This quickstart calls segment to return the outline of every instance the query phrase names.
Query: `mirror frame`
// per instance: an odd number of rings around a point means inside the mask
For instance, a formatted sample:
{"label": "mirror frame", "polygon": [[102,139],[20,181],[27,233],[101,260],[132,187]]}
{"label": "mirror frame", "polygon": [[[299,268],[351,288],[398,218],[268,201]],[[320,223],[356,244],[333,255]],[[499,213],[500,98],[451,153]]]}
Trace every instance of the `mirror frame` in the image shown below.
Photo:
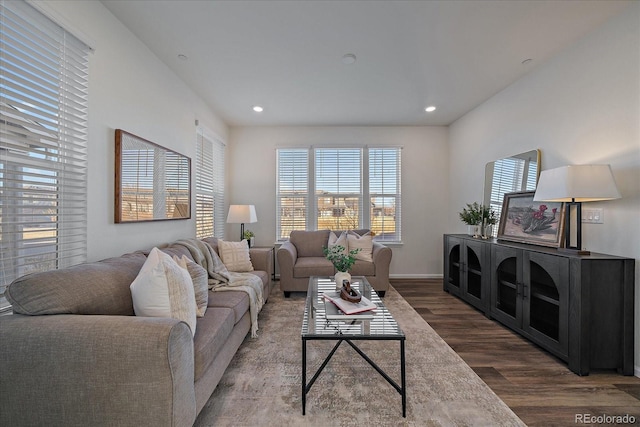
{"label": "mirror frame", "polygon": [[[191,158],[120,129],[115,130],[115,188],[114,219],[115,223],[123,223],[191,219]],[[151,184],[145,188],[141,188],[136,184],[143,181]],[[178,188],[174,190],[168,190],[170,182]],[[125,162],[129,156],[133,156],[134,162]],[[162,188],[155,188],[155,183],[160,183]],[[139,167],[142,162],[146,168]]]}

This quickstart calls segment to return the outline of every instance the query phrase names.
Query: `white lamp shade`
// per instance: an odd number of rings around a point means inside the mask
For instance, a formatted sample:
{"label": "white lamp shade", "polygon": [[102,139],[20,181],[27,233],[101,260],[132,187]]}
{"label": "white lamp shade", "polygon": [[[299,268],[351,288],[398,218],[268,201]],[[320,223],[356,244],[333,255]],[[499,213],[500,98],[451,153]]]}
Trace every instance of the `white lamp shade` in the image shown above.
{"label": "white lamp shade", "polygon": [[540,175],[533,201],[564,202],[584,202],[616,199],[621,197],[616,185],[611,169],[609,165],[571,165],[542,171]]}
{"label": "white lamp shade", "polygon": [[257,222],[257,217],[254,205],[230,205],[226,223],[253,223]]}

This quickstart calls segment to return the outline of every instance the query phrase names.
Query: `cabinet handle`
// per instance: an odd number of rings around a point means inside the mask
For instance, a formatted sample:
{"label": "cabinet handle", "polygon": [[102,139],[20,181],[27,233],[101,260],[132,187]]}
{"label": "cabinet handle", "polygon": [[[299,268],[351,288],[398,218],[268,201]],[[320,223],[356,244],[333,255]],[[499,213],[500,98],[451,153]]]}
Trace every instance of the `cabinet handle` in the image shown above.
{"label": "cabinet handle", "polygon": [[528,287],[526,283],[522,283],[523,289],[524,290],[523,295],[523,299],[527,299],[528,293],[527,289]]}

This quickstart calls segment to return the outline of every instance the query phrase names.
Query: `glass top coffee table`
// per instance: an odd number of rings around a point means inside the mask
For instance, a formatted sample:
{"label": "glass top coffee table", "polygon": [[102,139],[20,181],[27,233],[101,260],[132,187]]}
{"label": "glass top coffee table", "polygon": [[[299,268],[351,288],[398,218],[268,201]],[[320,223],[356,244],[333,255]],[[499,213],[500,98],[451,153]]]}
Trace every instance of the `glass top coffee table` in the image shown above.
{"label": "glass top coffee table", "polygon": [[[309,280],[309,285],[303,319],[301,336],[302,340],[302,414],[305,415],[306,396],[309,391],[340,345],[344,342],[348,344],[398,391],[402,399],[402,415],[406,418],[406,383],[405,360],[405,335],[378,295],[363,276],[353,276],[351,286],[377,306],[376,311],[336,319],[331,310],[327,313],[323,292],[336,293],[336,284],[332,277],[312,276]],[[390,377],[353,342],[358,340],[395,340],[400,342],[400,350],[399,359],[401,371],[400,386]],[[336,344],[307,384],[307,359],[306,352],[307,342],[312,340],[335,340]]]}

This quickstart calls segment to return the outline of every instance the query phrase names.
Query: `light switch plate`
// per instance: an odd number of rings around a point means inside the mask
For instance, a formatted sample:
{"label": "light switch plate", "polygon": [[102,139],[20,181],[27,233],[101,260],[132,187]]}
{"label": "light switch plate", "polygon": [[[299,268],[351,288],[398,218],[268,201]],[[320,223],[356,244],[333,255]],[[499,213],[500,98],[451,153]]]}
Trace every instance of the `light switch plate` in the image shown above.
{"label": "light switch plate", "polygon": [[582,208],[582,223],[603,224],[603,208]]}

